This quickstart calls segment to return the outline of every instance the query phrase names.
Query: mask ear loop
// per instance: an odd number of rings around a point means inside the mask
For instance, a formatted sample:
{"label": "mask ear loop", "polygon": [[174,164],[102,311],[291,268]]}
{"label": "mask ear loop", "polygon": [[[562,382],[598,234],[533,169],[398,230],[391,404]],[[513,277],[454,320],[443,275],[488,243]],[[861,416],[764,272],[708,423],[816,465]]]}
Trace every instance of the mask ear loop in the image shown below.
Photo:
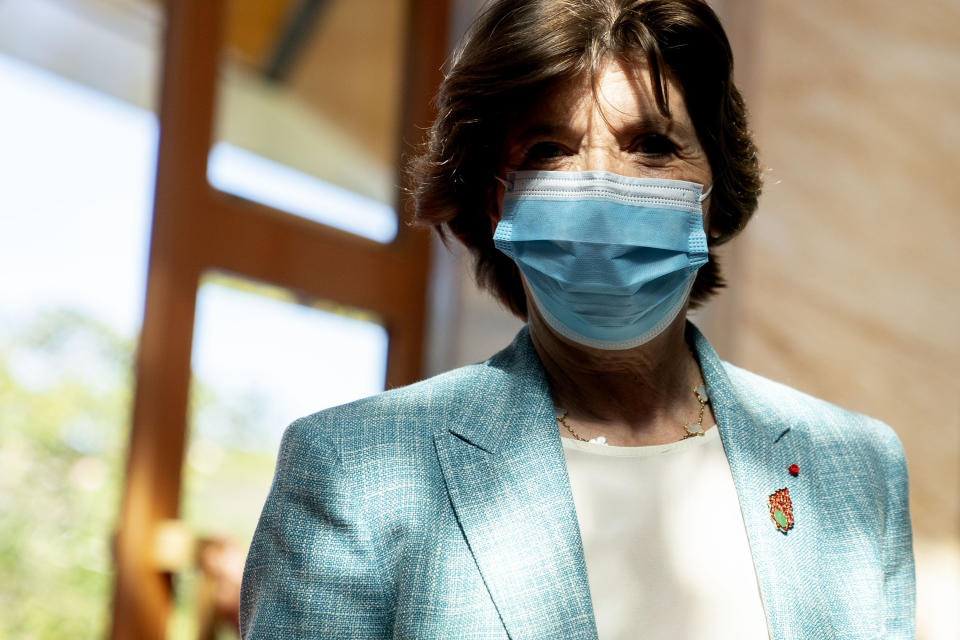
{"label": "mask ear loop", "polygon": [[499,183],[503,185],[506,191],[512,191],[512,181],[509,181],[498,176],[494,176],[494,179],[498,181]]}
{"label": "mask ear loop", "polygon": [[703,191],[699,197],[699,202],[701,203],[708,197],[712,190],[715,184],[711,184],[705,191]]}
{"label": "mask ear loop", "polygon": [[[698,197],[700,204],[708,197],[712,190],[715,183],[713,183]],[[720,232],[713,230],[709,231],[710,238],[715,240],[721,236]]]}

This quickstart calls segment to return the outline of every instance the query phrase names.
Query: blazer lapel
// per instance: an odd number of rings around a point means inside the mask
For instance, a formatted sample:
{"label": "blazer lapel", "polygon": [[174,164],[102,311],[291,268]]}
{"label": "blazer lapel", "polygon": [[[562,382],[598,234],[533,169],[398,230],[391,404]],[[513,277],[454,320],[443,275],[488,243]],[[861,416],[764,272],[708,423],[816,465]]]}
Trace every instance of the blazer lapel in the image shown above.
{"label": "blazer lapel", "polygon": [[[750,544],[771,638],[783,639],[813,637],[803,630],[812,630],[817,637],[830,637],[830,622],[826,615],[828,610],[820,586],[819,550],[817,512],[812,491],[816,462],[807,457],[812,450],[804,435],[773,413],[758,407],[747,395],[750,390],[735,387],[722,363],[704,336],[692,325],[688,325],[692,343],[697,354],[739,498],[742,514]],[[785,534],[778,529],[770,514],[769,499],[773,492],[788,488],[795,524]],[[790,476],[788,467],[796,462],[802,471],[798,477]]]}
{"label": "blazer lapel", "polygon": [[434,440],[450,499],[471,551],[510,638],[544,638],[597,639],[579,529],[559,435],[546,380],[525,328],[510,347],[491,359],[459,421],[437,434]]}

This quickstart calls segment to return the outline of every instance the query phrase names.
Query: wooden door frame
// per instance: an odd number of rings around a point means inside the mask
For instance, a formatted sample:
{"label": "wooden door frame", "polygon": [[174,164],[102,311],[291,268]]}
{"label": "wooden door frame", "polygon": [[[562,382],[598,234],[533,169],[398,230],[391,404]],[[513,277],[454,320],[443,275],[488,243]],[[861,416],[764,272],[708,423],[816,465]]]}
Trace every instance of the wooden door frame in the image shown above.
{"label": "wooden door frame", "polygon": [[[389,338],[386,386],[409,384],[421,375],[429,252],[428,233],[411,229],[401,221],[396,241],[383,245],[216,191],[206,179],[207,160],[212,140],[227,0],[167,0],[156,185],[144,319],[136,364],[136,388],[124,490],[114,543],[115,571],[111,635],[113,639],[159,640],[164,638],[172,601],[171,575],[156,567],[153,549],[158,524],[178,517],[186,432],[191,353],[197,286],[204,271],[220,269],[291,289],[308,296],[375,312],[384,322]],[[447,51],[449,0],[408,0],[399,138],[407,143],[418,142],[431,118],[430,100],[440,79],[440,68]],[[398,211],[404,211],[405,196],[398,192]]]}

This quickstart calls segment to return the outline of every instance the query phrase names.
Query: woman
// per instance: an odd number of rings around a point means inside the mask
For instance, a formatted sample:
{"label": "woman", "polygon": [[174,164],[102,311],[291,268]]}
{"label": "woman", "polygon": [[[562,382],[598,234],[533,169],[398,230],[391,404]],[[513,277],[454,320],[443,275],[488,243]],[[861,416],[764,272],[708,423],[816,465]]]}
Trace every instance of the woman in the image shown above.
{"label": "woman", "polygon": [[466,36],[439,91],[439,112],[427,146],[412,168],[419,221],[452,232],[475,256],[478,281],[528,324],[511,345],[486,362],[302,419],[289,427],[282,446],[275,481],[247,560],[241,616],[244,637],[377,638],[748,638],[912,638],[914,577],[903,452],[891,429],[723,363],[684,315],[723,285],[709,249],[734,237],[753,214],[760,189],[756,155],[732,73],[731,48],[713,11],[699,0],[502,0],[491,4]]}

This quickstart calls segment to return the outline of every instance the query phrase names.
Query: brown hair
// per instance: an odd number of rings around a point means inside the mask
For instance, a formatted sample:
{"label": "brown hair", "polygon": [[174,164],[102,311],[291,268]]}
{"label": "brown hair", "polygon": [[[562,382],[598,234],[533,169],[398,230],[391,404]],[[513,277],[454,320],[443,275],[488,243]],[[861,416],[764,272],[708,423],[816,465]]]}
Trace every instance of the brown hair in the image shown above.
{"label": "brown hair", "polygon": [[[703,0],[495,0],[479,15],[454,54],[437,96],[437,115],[422,151],[407,165],[417,224],[434,227],[444,239],[446,227],[473,253],[477,283],[488,289],[516,315],[526,318],[526,300],[516,264],[493,246],[489,213],[495,205],[495,177],[500,168],[508,122],[525,111],[556,83],[585,76],[593,79],[604,58],[611,54],[648,70],[652,79],[658,109],[669,117],[666,88],[667,76],[677,80],[715,180],[710,200],[711,229],[721,232],[719,237],[708,239],[711,246],[725,243],[742,230],[755,210],[762,185],[756,152],[748,127],[744,102],[733,81],[733,58],[728,40],[715,13]],[[691,295],[691,305],[699,305],[724,284],[712,250],[709,262],[699,271]]]}

